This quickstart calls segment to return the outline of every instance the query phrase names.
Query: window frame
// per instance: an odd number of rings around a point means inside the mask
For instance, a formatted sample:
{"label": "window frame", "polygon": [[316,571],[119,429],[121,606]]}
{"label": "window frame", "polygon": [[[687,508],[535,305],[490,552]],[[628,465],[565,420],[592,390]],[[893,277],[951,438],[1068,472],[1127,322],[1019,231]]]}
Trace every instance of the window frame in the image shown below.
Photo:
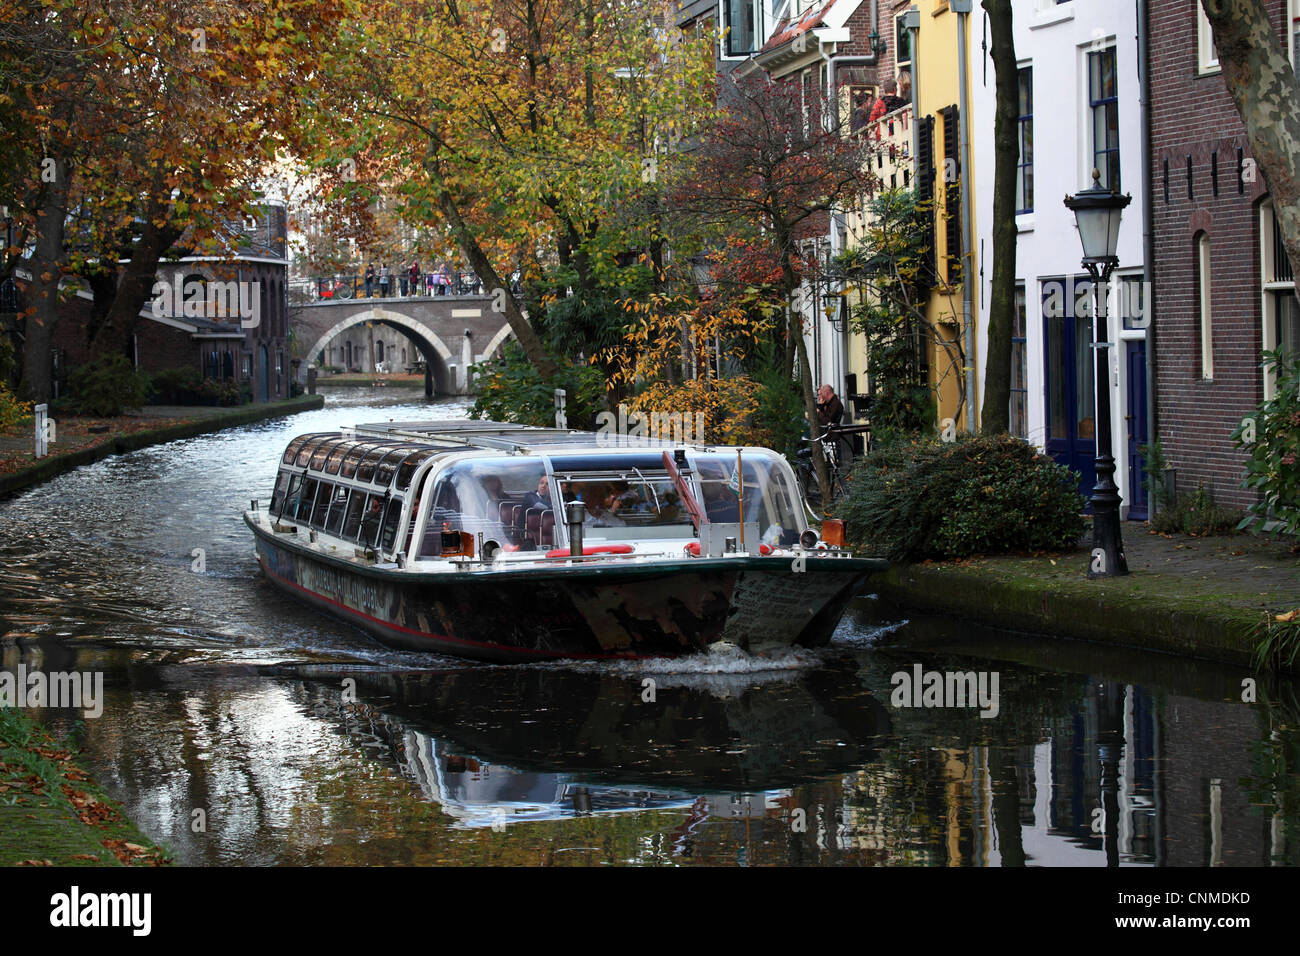
{"label": "window frame", "polygon": [[1213,33],[1204,9],[1198,0],[1191,0],[1196,5],[1197,21],[1197,73],[1202,76],[1216,74],[1221,72],[1221,67],[1213,40]]}
{"label": "window frame", "polygon": [[[1120,192],[1122,181],[1122,156],[1119,135],[1120,120],[1119,113],[1118,80],[1119,63],[1116,45],[1113,41],[1104,48],[1087,51],[1085,66],[1086,91],[1088,108],[1086,116],[1089,163],[1084,171],[1085,187],[1091,186],[1093,168],[1102,174],[1101,185],[1115,192]],[[1108,134],[1106,143],[1099,149],[1096,141],[1098,110],[1104,110],[1108,112],[1113,109],[1114,114],[1115,143],[1111,147]],[[1102,66],[1105,57],[1111,60],[1114,88],[1111,95],[1094,98],[1093,91],[1094,64],[1097,65],[1098,86],[1101,86]],[[1111,154],[1113,154],[1114,182],[1111,181]],[[1099,157],[1106,157],[1106,164],[1099,163]],[[1108,115],[1105,129],[1109,132],[1110,124]]]}
{"label": "window frame", "polygon": [[1213,315],[1211,296],[1212,286],[1212,253],[1209,232],[1200,231],[1195,240],[1195,248],[1196,260],[1194,274],[1196,283],[1200,362],[1200,379],[1211,383],[1214,379]]}
{"label": "window frame", "polygon": [[[1033,196],[1033,83],[1032,62],[1018,67],[1018,110],[1022,108],[1020,98],[1021,78],[1028,77],[1027,113],[1020,113],[1017,118],[1017,142],[1018,146],[1016,215],[1032,214],[1034,210]],[[1027,127],[1029,134],[1029,159],[1025,162],[1025,133]],[[1028,183],[1026,187],[1026,172]],[[1023,201],[1028,197],[1028,203]]]}
{"label": "window frame", "polygon": [[[1014,436],[1028,441],[1029,422],[1028,343],[1027,335],[1028,323],[1026,283],[1017,281],[1015,288],[1015,306],[1011,339],[1012,347],[1012,375],[1009,389],[1008,430]],[[1020,414],[1016,413],[1015,401],[1017,394],[1022,395]],[[1015,387],[1017,379],[1023,387]],[[1018,432],[1017,421],[1022,427]]]}

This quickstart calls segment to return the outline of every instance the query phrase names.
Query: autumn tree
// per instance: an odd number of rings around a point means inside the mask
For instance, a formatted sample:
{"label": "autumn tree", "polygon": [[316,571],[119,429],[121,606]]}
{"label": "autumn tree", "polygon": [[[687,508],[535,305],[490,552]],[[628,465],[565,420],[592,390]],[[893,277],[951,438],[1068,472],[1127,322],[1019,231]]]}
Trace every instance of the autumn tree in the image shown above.
{"label": "autumn tree", "polygon": [[[790,318],[785,332],[795,349],[806,418],[813,435],[820,432],[812,375],[800,316],[791,306],[809,266],[799,244],[813,235],[831,209],[848,205],[872,185],[865,142],[845,136],[839,110],[819,89],[790,82],[774,82],[762,73],[723,82],[722,115],[698,137],[675,198],[727,246],[743,241],[761,244],[769,253],[779,276],[778,294]],[[822,488],[830,486],[820,445],[814,444],[814,458]]]}
{"label": "autumn tree", "polygon": [[14,151],[28,160],[8,185],[8,204],[15,208],[35,252],[23,264],[32,276],[33,306],[26,322],[24,381],[27,392],[40,400],[50,395],[50,354],[61,283],[81,281],[95,297],[87,340],[98,351],[122,346],[150,295],[159,262],[185,237],[189,250],[234,254],[220,228],[225,220],[240,220],[277,145],[276,126],[290,121],[287,94],[306,82],[343,0],[306,4],[296,0],[81,0],[30,0],[6,6],[0,25],[0,101],[13,117]]}
{"label": "autumn tree", "polygon": [[1273,24],[1265,0],[1200,0],[1213,32],[1213,38],[1224,81],[1245,126],[1252,153],[1267,182],[1292,269],[1300,271],[1300,169],[1296,168],[1300,149],[1300,90],[1292,64]]}
{"label": "autumn tree", "polygon": [[[562,273],[564,293],[596,300],[601,289],[618,283],[617,273],[628,250],[650,252],[662,243],[651,217],[621,218],[613,211],[645,202],[674,162],[668,146],[677,138],[687,117],[706,115],[712,70],[708,42],[683,40],[675,31],[662,29],[664,5],[643,0],[489,0],[410,3],[403,0],[371,2],[338,38],[340,54],[323,67],[324,87],[314,101],[318,123],[299,146],[318,168],[345,166],[355,176],[340,189],[370,196],[395,196],[408,223],[435,226],[455,245],[461,260],[483,280],[532,364],[548,379],[558,366],[512,289],[511,273],[523,273],[558,297]],[[549,301],[540,294],[534,305],[545,307]]]}

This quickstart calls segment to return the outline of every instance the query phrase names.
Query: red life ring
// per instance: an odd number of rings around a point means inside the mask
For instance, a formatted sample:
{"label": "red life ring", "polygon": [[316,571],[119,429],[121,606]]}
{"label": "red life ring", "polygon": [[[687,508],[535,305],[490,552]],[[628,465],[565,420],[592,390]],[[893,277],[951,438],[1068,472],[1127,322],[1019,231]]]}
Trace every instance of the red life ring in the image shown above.
{"label": "red life ring", "polygon": [[[583,547],[583,555],[587,556],[599,554],[628,554],[634,552],[634,546],[627,544],[613,544],[615,545],[587,546]],[[571,555],[570,549],[558,548],[547,552],[547,558],[563,557]]]}

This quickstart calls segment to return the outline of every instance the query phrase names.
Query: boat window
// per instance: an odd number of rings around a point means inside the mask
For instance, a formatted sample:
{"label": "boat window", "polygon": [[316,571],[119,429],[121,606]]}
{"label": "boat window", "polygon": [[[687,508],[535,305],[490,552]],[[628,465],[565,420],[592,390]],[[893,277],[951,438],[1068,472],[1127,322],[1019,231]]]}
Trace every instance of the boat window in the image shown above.
{"label": "boat window", "polygon": [[510,458],[502,456],[456,462],[437,472],[421,555],[430,556],[441,553],[433,539],[443,530],[465,531],[504,543],[536,548],[555,545],[554,528],[556,516],[551,504],[549,485],[543,486],[545,468],[542,460],[534,458]]}
{"label": "boat window", "polygon": [[400,462],[414,450],[409,446],[399,446],[398,448],[390,450],[376,467],[374,480],[378,485],[386,486],[390,484]]}
{"label": "boat window", "polygon": [[[788,464],[774,453],[761,449],[747,449],[743,454],[743,507],[745,524],[759,523],[763,544],[789,546],[796,542],[802,529],[798,514],[793,482]],[[736,523],[740,520],[741,500],[738,494],[740,485],[736,477],[736,460],[734,455],[701,453],[691,456],[701,491],[701,504],[711,522]]]}
{"label": "boat window", "polygon": [[326,457],[335,445],[335,441],[325,441],[316,447],[312,455],[309,466],[312,470],[319,471],[323,468]]}
{"label": "boat window", "polygon": [[581,500],[586,506],[583,537],[595,539],[662,538],[694,538],[694,524],[671,479],[663,472],[647,474],[643,471],[633,475],[597,474],[559,476],[562,501],[566,503]]}
{"label": "boat window", "polygon": [[307,467],[312,455],[316,448],[326,441],[337,436],[333,435],[315,435],[308,436],[310,440],[303,445],[299,452],[296,462],[297,467]]}
{"label": "boat window", "polygon": [[324,529],[328,534],[337,535],[341,527],[350,491],[346,486],[341,485],[336,487],[334,495],[331,502]]}
{"label": "boat window", "polygon": [[380,549],[384,551],[391,551],[392,549],[404,502],[399,496],[389,500],[388,508],[383,524],[380,543]]}
{"label": "boat window", "polygon": [[292,520],[296,511],[302,480],[302,475],[292,474],[279,512],[275,512],[279,516],[285,516]]}
{"label": "boat window", "polygon": [[358,480],[366,482],[372,481],[376,467],[380,461],[389,451],[389,447],[379,447],[367,453],[359,465],[356,474]]}
{"label": "boat window", "polygon": [[325,463],[324,470],[327,474],[333,475],[337,475],[343,458],[347,452],[352,447],[353,443],[349,441],[341,441],[336,443],[333,449],[330,453]]}
{"label": "boat window", "polygon": [[367,494],[358,490],[354,490],[349,501],[340,537],[350,540],[357,539],[365,509]]}
{"label": "boat window", "polygon": [[346,478],[353,478],[355,474],[357,466],[362,458],[373,446],[369,444],[357,444],[350,449],[343,461],[340,471],[341,475]]}
{"label": "boat window", "polygon": [[298,504],[296,516],[299,521],[308,522],[310,517],[317,489],[319,483],[315,479],[305,478]]}
{"label": "boat window", "polygon": [[384,498],[380,495],[368,495],[361,524],[359,538],[359,542],[363,547],[372,548],[376,546],[384,514]]}
{"label": "boat window", "polygon": [[319,486],[310,522],[313,527],[323,528],[326,519],[326,515],[334,493],[335,487],[332,483],[322,481]]}
{"label": "boat window", "polygon": [[269,509],[271,513],[277,515],[280,513],[285,493],[288,487],[291,476],[289,472],[280,472],[277,477],[275,487]]}
{"label": "boat window", "polygon": [[287,448],[281,461],[285,464],[289,464],[293,463],[298,452],[310,436],[305,435],[294,439]]}
{"label": "boat window", "polygon": [[435,453],[435,449],[420,449],[405,459],[398,468],[396,486],[400,490],[406,490],[410,485],[412,477],[417,467]]}

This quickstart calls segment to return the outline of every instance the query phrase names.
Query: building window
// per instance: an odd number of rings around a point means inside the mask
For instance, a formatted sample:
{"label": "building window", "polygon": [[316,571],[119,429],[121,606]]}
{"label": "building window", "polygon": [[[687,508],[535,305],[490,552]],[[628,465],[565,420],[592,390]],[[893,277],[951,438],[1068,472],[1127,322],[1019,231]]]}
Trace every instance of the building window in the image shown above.
{"label": "building window", "polygon": [[243,355],[242,362],[242,374],[244,379],[250,379],[252,374],[252,355],[247,353]]}
{"label": "building window", "polygon": [[1197,20],[1198,72],[1202,74],[1218,72],[1220,68],[1217,51],[1214,43],[1212,30],[1204,10],[1199,0],[1194,0],[1196,6]]}
{"label": "building window", "polygon": [[276,356],[276,361],[275,370],[277,375],[283,374],[283,352],[277,351]]}
{"label": "building window", "polygon": [[[1101,186],[1117,193],[1120,189],[1120,166],[1116,62],[1115,47],[1088,54],[1090,132],[1092,168],[1099,172]],[[1091,168],[1086,178],[1091,181]]]}
{"label": "building window", "polygon": [[726,55],[732,57],[747,56],[757,50],[761,15],[759,0],[722,0],[723,10],[723,25],[727,29],[726,40]]}
{"label": "building window", "polygon": [[1200,325],[1201,379],[1212,380],[1214,376],[1213,343],[1211,301],[1211,273],[1210,240],[1208,235],[1202,231],[1196,238],[1196,253],[1197,257],[1196,272],[1198,311]]}
{"label": "building window", "polygon": [[1028,436],[1027,413],[1028,409],[1027,356],[1027,340],[1026,336],[1027,312],[1025,286],[1021,283],[1016,287],[1014,323],[1012,331],[1012,344],[1009,417],[1009,431],[1014,436],[1025,440]]}
{"label": "building window", "polygon": [[905,24],[905,13],[896,18],[895,76],[896,81],[906,71],[910,76],[912,64],[911,35]]}
{"label": "building window", "polygon": [[1033,212],[1033,136],[1032,67],[1027,66],[1019,69],[1019,94],[1018,107],[1019,155],[1017,185],[1016,209],[1018,214]]}
{"label": "building window", "polygon": [[[1277,226],[1271,201],[1262,204],[1260,213],[1261,261],[1264,312],[1261,345],[1263,351],[1281,349],[1293,352],[1300,351],[1300,302],[1296,299],[1293,274],[1280,230]],[[1276,395],[1276,375],[1270,371],[1264,379],[1264,398],[1269,401]]]}
{"label": "building window", "polygon": [[1290,51],[1293,70],[1300,62],[1300,0],[1289,0]]}

